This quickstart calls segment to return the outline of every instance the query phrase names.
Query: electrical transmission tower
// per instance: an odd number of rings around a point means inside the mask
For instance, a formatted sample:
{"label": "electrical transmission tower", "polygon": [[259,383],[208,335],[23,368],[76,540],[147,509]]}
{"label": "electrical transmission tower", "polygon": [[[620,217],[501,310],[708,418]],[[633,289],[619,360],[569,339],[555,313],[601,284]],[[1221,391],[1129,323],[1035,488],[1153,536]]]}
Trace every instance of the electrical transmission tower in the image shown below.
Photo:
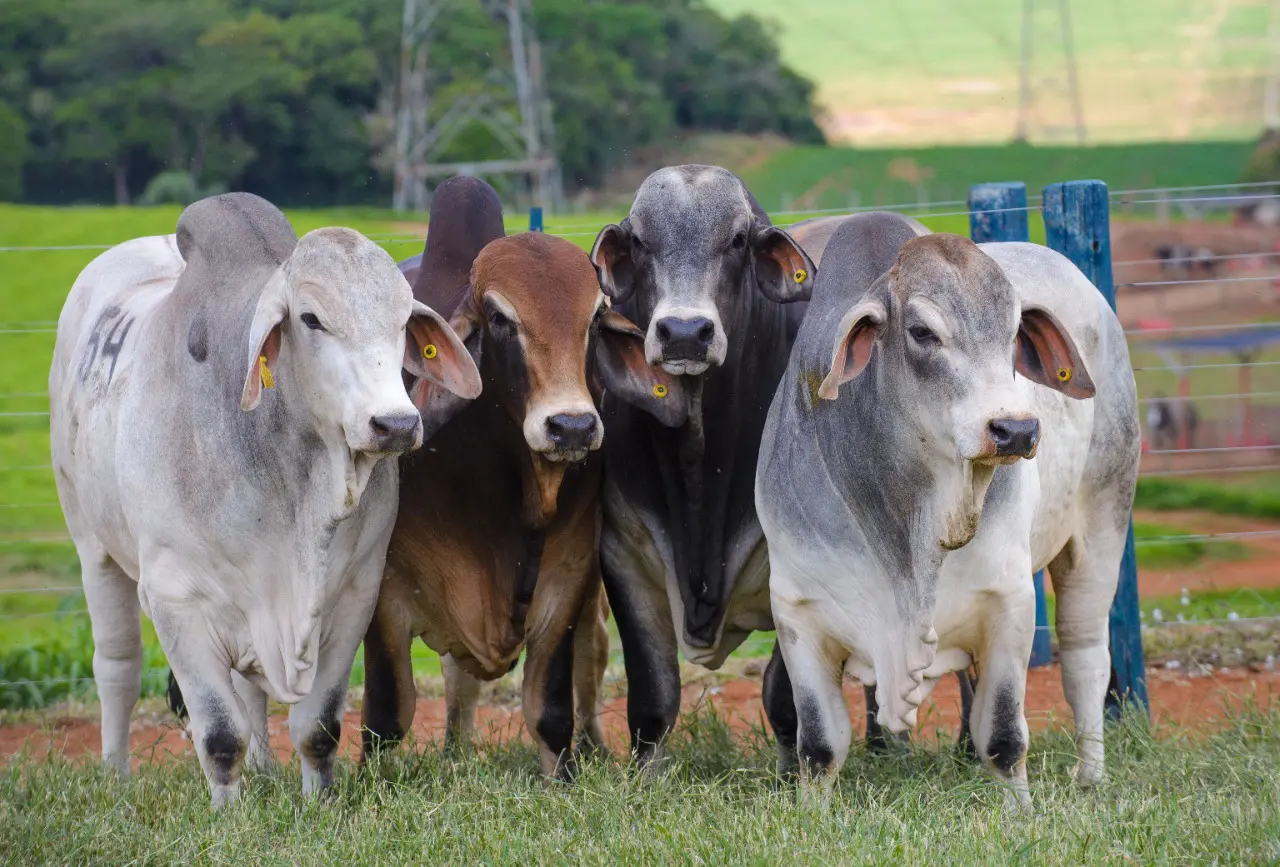
{"label": "electrical transmission tower", "polygon": [[[1063,115],[1061,101],[1064,96],[1070,104],[1076,144],[1085,143],[1085,130],[1068,0],[1023,0],[1021,46],[1019,69],[1020,91],[1015,136],[1016,141],[1028,142],[1033,132],[1038,132],[1051,139],[1073,128],[1039,118]],[[1060,44],[1061,57],[1054,57],[1052,46]],[[1062,65],[1055,70],[1052,63],[1059,59]],[[1042,60],[1037,64],[1037,49]]]}
{"label": "electrical transmission tower", "polygon": [[[486,92],[457,97],[433,115],[428,72],[432,29],[447,6],[464,0],[404,0],[399,78],[396,98],[393,207],[396,211],[425,210],[429,207],[428,179],[460,175],[510,174],[527,178],[534,203],[560,210],[563,200],[561,180],[555,156],[551,106],[546,89],[540,47],[532,23],[532,0],[478,0],[492,19],[507,24],[511,70],[495,68],[486,79]],[[509,158],[444,164],[434,159],[473,122],[483,124],[509,152]],[[513,89],[516,97],[516,111],[493,93]]]}

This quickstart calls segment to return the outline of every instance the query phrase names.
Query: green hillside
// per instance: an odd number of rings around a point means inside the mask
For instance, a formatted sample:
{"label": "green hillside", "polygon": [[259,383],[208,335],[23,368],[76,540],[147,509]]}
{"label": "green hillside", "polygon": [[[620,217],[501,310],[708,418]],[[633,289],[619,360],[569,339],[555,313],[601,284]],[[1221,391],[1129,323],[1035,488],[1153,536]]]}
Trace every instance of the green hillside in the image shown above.
{"label": "green hillside", "polygon": [[[784,60],[819,83],[819,95],[828,112],[826,126],[833,140],[866,144],[1004,141],[1015,132],[1023,0],[913,0],[909,3],[864,0],[708,0],[713,7],[725,13],[750,12],[770,22],[782,45]],[[1260,129],[1269,4],[1264,0],[1077,0],[1068,4],[1078,68],[1084,118],[1090,142],[1252,138]],[[1073,141],[1057,2],[1040,2],[1032,19],[1033,80],[1059,82],[1041,87],[1030,130],[1031,141]]]}

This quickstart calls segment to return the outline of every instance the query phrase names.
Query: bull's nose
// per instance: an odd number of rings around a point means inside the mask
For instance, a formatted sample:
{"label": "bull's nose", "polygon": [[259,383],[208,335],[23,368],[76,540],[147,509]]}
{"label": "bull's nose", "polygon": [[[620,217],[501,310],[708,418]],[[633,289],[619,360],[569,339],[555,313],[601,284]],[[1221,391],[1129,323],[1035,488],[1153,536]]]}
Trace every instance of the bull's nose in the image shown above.
{"label": "bull's nose", "polygon": [[687,319],[668,317],[658,320],[655,326],[656,335],[661,346],[663,361],[685,360],[701,362],[705,361],[715,335],[715,324],[703,316]]}
{"label": "bull's nose", "polygon": [[1034,419],[997,418],[988,423],[989,432],[996,449],[996,456],[1029,457],[1035,452],[1039,437],[1039,421]]}
{"label": "bull's nose", "polygon": [[557,450],[575,451],[589,449],[594,445],[598,424],[598,418],[592,413],[581,413],[554,415],[546,419],[547,437]]}
{"label": "bull's nose", "polygon": [[410,451],[416,446],[421,426],[421,417],[416,413],[378,415],[371,418],[370,427],[373,435],[372,439],[377,451],[396,453]]}

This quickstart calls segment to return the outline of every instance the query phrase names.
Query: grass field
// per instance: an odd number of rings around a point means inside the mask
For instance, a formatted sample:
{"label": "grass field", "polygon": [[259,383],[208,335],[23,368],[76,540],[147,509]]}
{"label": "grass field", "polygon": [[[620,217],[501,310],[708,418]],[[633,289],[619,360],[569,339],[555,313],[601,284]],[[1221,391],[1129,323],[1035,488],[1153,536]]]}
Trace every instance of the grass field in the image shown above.
{"label": "grass field", "polygon": [[[712,6],[726,13],[751,12],[766,20],[780,39],[784,60],[817,83],[832,139],[864,145],[1010,141],[1016,128],[1023,3],[1017,0],[879,2],[865,0],[709,0]],[[1088,142],[1124,142],[1254,137],[1260,131],[1269,7],[1266,0],[1076,0],[1069,4],[1071,34],[1077,60],[1081,101]],[[1056,3],[1038,3],[1031,21],[1033,83],[1039,85],[1028,131],[1031,142],[1075,142]]]}
{"label": "grass field", "polygon": [[1035,815],[1009,811],[997,784],[947,746],[915,747],[894,756],[872,756],[856,744],[829,805],[806,805],[772,773],[773,752],[761,732],[744,744],[711,712],[687,718],[673,737],[671,765],[662,777],[637,777],[616,759],[587,763],[574,786],[546,783],[535,776],[536,755],[524,744],[485,748],[481,757],[448,758],[433,746],[423,753],[385,758],[377,773],[362,774],[344,761],[332,799],[304,800],[296,764],[279,774],[249,778],[242,803],[220,814],[209,811],[205,782],[194,760],[145,767],[129,782],[108,778],[94,763],[74,764],[58,757],[13,763],[0,776],[0,850],[11,863],[150,863],[255,864],[414,863],[750,864],[1193,863],[1274,863],[1280,852],[1280,717],[1245,710],[1214,735],[1166,730],[1157,737],[1132,720],[1108,731],[1108,780],[1097,790],[1082,793],[1069,778],[1075,748],[1062,730],[1032,736],[1028,765]]}

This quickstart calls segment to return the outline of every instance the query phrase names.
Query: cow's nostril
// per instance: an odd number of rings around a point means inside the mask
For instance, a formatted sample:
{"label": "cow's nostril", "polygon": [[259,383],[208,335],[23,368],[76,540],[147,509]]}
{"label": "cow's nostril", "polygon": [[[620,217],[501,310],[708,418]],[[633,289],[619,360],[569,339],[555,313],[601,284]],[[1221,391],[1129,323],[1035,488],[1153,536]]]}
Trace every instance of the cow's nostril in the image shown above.
{"label": "cow's nostril", "polygon": [[997,418],[989,422],[988,428],[997,456],[1029,457],[1035,450],[1039,436],[1039,422],[1035,419]]}
{"label": "cow's nostril", "polygon": [[690,319],[667,317],[657,322],[655,328],[656,333],[662,345],[663,359],[669,361],[684,360],[704,362],[715,336],[715,324],[705,317],[697,317]]}
{"label": "cow's nostril", "polygon": [[556,449],[577,450],[590,448],[594,443],[599,421],[594,413],[564,413],[551,416],[546,420],[547,437]]}
{"label": "cow's nostril", "polygon": [[370,427],[379,450],[386,451],[407,451],[415,445],[421,418],[417,413],[411,414],[392,414],[373,416],[370,420]]}

